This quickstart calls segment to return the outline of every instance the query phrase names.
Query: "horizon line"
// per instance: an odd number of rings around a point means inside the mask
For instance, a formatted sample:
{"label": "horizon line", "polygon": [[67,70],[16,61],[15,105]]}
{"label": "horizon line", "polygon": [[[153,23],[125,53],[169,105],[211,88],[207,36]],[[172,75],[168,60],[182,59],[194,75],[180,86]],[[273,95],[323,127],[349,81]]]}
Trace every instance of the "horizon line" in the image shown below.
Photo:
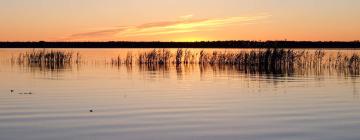
{"label": "horizon line", "polygon": [[118,42],[127,42],[131,43],[131,42],[135,43],[139,42],[140,43],[153,43],[157,42],[164,43],[187,43],[206,42],[360,42],[360,40],[289,40],[286,39],[282,40],[207,40],[189,41],[161,41],[157,40],[149,41],[135,41],[123,40],[119,40],[97,41],[50,41],[42,40],[24,41],[0,41],[0,43],[75,43],[80,42],[95,43],[99,43]]}

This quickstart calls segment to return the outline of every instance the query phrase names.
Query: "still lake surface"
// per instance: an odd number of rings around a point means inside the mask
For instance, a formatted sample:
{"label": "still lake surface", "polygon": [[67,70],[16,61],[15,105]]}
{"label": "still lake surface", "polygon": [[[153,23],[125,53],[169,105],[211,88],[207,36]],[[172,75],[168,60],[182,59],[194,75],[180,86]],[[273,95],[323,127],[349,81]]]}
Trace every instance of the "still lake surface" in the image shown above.
{"label": "still lake surface", "polygon": [[[128,51],[123,49],[78,49],[86,63],[74,64],[58,69],[50,69],[26,66],[10,62],[11,57],[17,56],[17,53],[26,51],[26,49],[0,49],[0,140],[118,140],[190,140],[293,140],[360,140],[360,80],[358,72],[352,72],[328,68],[296,70],[288,73],[267,72],[263,73],[240,70],[232,66],[200,66],[199,64],[158,66],[125,65],[115,66],[105,62],[120,53]],[[349,52],[358,52],[355,50],[345,50]],[[33,94],[23,94],[29,92]]]}

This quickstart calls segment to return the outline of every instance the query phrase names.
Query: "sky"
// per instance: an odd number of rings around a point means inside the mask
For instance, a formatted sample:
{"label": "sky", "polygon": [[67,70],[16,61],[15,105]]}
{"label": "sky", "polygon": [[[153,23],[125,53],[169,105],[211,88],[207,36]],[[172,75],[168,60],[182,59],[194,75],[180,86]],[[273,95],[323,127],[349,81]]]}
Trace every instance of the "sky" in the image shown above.
{"label": "sky", "polygon": [[0,41],[116,41],[200,41],[223,40],[296,40],[325,41],[347,41],[360,40],[360,0],[0,0]]}

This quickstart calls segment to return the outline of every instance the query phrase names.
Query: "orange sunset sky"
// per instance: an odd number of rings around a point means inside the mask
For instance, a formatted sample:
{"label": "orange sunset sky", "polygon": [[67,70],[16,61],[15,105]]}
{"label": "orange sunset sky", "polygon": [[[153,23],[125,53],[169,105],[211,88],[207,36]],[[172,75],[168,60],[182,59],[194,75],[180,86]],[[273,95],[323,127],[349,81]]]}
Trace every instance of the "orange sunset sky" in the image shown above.
{"label": "orange sunset sky", "polygon": [[0,41],[37,41],[41,40],[48,41],[189,41],[212,40],[293,40],[351,41],[360,39],[360,0],[0,0]]}

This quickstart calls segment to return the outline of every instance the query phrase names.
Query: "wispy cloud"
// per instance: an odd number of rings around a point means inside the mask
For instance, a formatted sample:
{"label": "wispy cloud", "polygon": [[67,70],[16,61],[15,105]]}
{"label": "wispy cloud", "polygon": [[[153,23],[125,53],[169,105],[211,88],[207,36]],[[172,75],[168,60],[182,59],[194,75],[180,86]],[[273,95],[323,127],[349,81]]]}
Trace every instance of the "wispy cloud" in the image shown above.
{"label": "wispy cloud", "polygon": [[190,19],[194,16],[191,14],[189,15],[180,16],[180,18],[185,20]]}
{"label": "wispy cloud", "polygon": [[109,29],[96,31],[83,33],[75,34],[71,35],[71,37],[75,38],[88,37],[96,37],[110,35],[115,34],[119,32],[125,31],[128,28],[126,27],[122,27],[124,28]]}
{"label": "wispy cloud", "polygon": [[122,38],[131,37],[140,37],[173,34],[196,32],[215,30],[228,26],[240,24],[247,24],[259,20],[267,19],[271,15],[249,16],[228,17],[224,18],[202,19],[192,19],[193,15],[180,16],[181,20],[173,21],[166,21],[160,22],[146,23],[141,25],[133,26],[125,26],[114,28],[83,33],[74,34],[67,37],[62,40],[66,40],[70,41],[79,40],[118,40]]}

